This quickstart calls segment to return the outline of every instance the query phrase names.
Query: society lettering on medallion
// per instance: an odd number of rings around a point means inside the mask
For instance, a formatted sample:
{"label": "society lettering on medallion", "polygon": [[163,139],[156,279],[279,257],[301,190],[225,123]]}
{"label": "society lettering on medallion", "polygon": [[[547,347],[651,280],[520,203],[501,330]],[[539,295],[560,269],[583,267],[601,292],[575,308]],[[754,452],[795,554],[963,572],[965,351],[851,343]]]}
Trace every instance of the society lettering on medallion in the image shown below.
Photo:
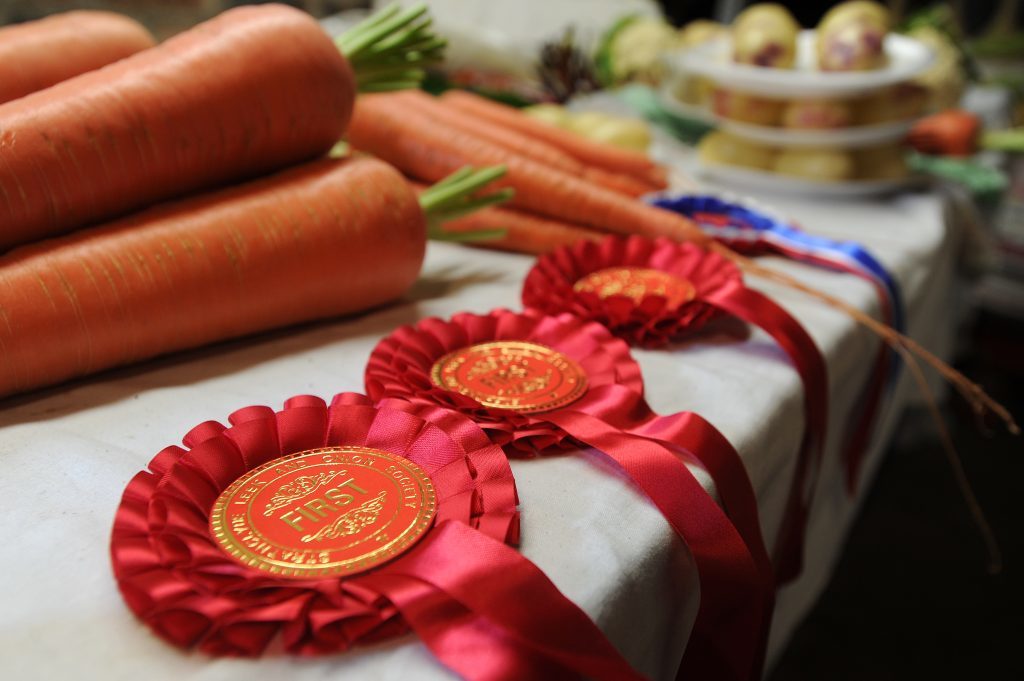
{"label": "society lettering on medallion", "polygon": [[428,531],[436,512],[436,496],[429,476],[415,463],[389,452],[365,447],[340,446],[300,452],[268,462],[238,479],[219,496],[211,512],[210,531],[220,547],[240,562],[260,570],[287,577],[306,578],[357,574],[393,559],[418,541]]}
{"label": "society lettering on medallion", "polygon": [[587,376],[580,365],[562,353],[541,344],[522,341],[495,341],[469,346],[445,355],[432,366],[431,379],[436,386],[466,395],[489,407],[529,413],[546,411],[570,404],[581,397],[587,389]]}
{"label": "society lettering on medallion", "polygon": [[572,289],[578,292],[591,292],[602,298],[618,295],[628,297],[638,304],[647,296],[654,295],[665,297],[667,307],[674,308],[696,298],[696,289],[692,283],[663,271],[651,268],[633,267],[610,267],[593,272],[576,281]]}

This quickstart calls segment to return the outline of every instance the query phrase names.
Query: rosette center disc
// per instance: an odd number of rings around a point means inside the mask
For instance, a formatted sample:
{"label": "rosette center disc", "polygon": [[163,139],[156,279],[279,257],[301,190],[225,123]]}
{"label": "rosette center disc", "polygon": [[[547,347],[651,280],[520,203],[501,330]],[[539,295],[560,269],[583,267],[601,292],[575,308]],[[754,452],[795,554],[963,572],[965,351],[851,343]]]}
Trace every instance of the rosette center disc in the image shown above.
{"label": "rosette center disc", "polygon": [[528,413],[547,411],[566,405],[580,398],[587,389],[587,376],[578,363],[559,352],[541,344],[519,341],[496,341],[469,346],[445,355],[432,366],[431,379],[436,386],[466,395],[489,407]]}
{"label": "rosette center disc", "polygon": [[285,577],[310,578],[361,573],[390,560],[414,544],[430,527],[436,511],[436,493],[428,475],[413,462],[388,452],[360,446],[340,446],[306,451],[275,459],[243,475],[220,494],[211,511],[210,530],[218,545],[237,560],[251,567]]}
{"label": "rosette center disc", "polygon": [[647,296],[655,295],[665,297],[668,308],[676,308],[696,297],[696,289],[692,283],[662,271],[650,268],[632,267],[610,267],[593,272],[576,281],[573,287],[574,291],[594,293],[602,299],[617,295],[628,297],[638,304]]}

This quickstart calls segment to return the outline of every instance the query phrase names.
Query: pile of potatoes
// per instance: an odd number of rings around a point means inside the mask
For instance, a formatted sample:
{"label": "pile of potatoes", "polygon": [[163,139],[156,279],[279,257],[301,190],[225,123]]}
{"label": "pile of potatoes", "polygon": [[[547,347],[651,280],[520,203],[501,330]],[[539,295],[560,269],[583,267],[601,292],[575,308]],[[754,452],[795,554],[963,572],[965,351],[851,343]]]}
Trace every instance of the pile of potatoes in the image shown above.
{"label": "pile of potatoes", "polygon": [[907,170],[902,145],[892,144],[854,149],[846,149],[819,147],[800,147],[778,148],[760,144],[728,133],[719,131],[705,135],[698,147],[698,156],[704,165],[724,165],[773,172],[783,175],[824,182],[837,182],[861,180],[899,179],[906,176]]}
{"label": "pile of potatoes", "polygon": [[[690,103],[706,106],[718,116],[743,123],[792,130],[834,130],[914,119],[923,112],[927,98],[926,90],[908,82],[857,97],[837,98],[780,99],[737,92],[700,79],[687,83],[682,94]],[[907,171],[903,150],[898,143],[858,149],[823,147],[773,147],[724,132],[715,132],[702,139],[698,152],[702,163],[741,167],[822,182],[905,178]],[[852,0],[838,5],[825,14],[815,31],[814,59],[819,72],[869,71],[887,66],[884,42],[892,21],[885,7],[867,0]],[[795,69],[797,56],[797,37],[801,28],[786,8],[774,3],[754,4],[739,15],[731,26],[733,62],[762,68]],[[722,35],[705,25],[684,28],[683,35],[692,37],[692,45]]]}
{"label": "pile of potatoes", "polygon": [[[928,97],[927,91],[921,86],[906,82],[865,96],[841,99],[780,99],[748,94],[720,87],[704,79],[693,79],[683,84],[678,94],[684,102],[709,108],[718,116],[743,123],[797,130],[825,130],[909,120],[922,114]],[[825,15],[816,30],[815,54],[818,70],[832,72],[874,70],[887,65],[883,44],[891,22],[888,10],[876,3],[865,0],[854,0],[837,5]],[[732,34],[732,61],[762,68],[793,69],[796,61],[796,41],[801,27],[783,6],[772,3],[754,4],[740,14],[729,29],[706,21],[693,22],[682,30],[684,45],[691,47],[721,36],[724,30]]]}

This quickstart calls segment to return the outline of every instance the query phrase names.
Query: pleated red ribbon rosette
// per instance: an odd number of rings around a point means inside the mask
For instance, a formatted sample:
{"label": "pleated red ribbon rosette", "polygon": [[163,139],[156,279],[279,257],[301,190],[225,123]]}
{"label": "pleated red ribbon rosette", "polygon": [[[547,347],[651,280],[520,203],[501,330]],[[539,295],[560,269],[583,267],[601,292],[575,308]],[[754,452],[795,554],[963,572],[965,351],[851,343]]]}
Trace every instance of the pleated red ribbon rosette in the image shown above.
{"label": "pleated red ribbon rosette", "polygon": [[[468,418],[436,407],[389,400],[376,407],[363,395],[340,394],[329,407],[319,397],[293,397],[279,413],[265,407],[249,407],[231,414],[229,428],[213,421],[200,424],[183,438],[185,449],[173,445],[160,452],[128,485],[115,518],[111,546],[114,573],[127,604],[154,632],[172,644],[217,655],[258,656],[278,637],[286,651],[301,655],[327,654],[397,636],[412,628],[444,665],[468,679],[559,678],[640,679],[580,608],[568,601],[540,571],[510,546],[518,538],[518,513],[514,481],[505,455]],[[211,534],[211,514],[236,482],[254,473],[338,447],[370,452],[408,467],[414,464],[429,478],[437,508],[432,523],[409,549],[360,574],[304,577],[284,576],[242,562],[227,553]],[[309,525],[329,507],[322,498],[289,517]],[[358,485],[335,480],[336,489],[325,492],[336,504]],[[311,475],[297,491],[293,484],[286,499],[309,499]],[[257,491],[242,484],[239,499]]]}
{"label": "pleated red ribbon rosette", "polygon": [[780,584],[793,580],[801,572],[805,529],[825,443],[828,414],[827,365],[814,342],[798,322],[770,298],[745,286],[739,269],[723,257],[692,244],[633,236],[626,238],[611,236],[599,242],[581,242],[540,257],[525,279],[522,298],[525,307],[547,314],[569,313],[599,323],[631,344],[647,347],[660,347],[691,334],[717,315],[730,314],[764,329],[786,351],[802,380],[805,392],[805,431],[784,518],[773,554],[776,578]]}
{"label": "pleated red ribbon rosette", "polygon": [[[655,504],[694,554],[701,581],[701,606],[680,672],[690,678],[759,679],[773,602],[773,576],[761,536],[756,503],[746,472],[735,450],[719,432],[695,413],[657,416],[644,401],[641,374],[626,345],[601,326],[567,315],[551,317],[497,310],[485,315],[462,313],[448,321],[432,317],[400,328],[380,342],[372,353],[366,371],[366,391],[373,400],[394,398],[455,409],[470,417],[512,456],[535,456],[582,444],[608,454]],[[715,481],[725,510],[714,501],[687,468],[686,461],[704,467]],[[461,382],[467,389],[452,389]]]}

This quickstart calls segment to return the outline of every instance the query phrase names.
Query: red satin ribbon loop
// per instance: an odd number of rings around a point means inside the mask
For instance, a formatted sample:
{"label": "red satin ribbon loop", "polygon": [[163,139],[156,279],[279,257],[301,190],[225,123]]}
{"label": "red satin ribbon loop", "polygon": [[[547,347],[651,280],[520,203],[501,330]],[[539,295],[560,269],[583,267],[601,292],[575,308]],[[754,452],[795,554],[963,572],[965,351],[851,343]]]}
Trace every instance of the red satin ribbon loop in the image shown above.
{"label": "red satin ribbon loop", "polygon": [[[523,293],[524,306],[552,314],[568,311],[607,326],[613,333],[636,345],[661,346],[696,330],[715,314],[728,313],[764,328],[789,355],[804,384],[806,427],[790,495],[774,553],[775,580],[783,584],[800,575],[806,519],[821,461],[828,418],[826,365],[818,349],[799,323],[772,300],[745,287],[738,267],[718,254],[705,251],[697,245],[635,236],[626,238],[611,236],[599,242],[582,242],[541,257],[526,277]],[[576,284],[595,272],[625,267],[657,270],[693,287],[693,299],[676,303],[652,291],[603,293],[599,291],[577,290]],[[753,496],[740,489],[747,477],[735,470],[743,464],[729,456],[705,463],[723,492],[723,500],[751,546],[757,546],[749,518]],[[860,463],[854,449],[847,459],[852,470]]]}
{"label": "red satin ribbon loop", "polygon": [[828,399],[827,370],[823,357],[814,342],[800,324],[782,308],[768,297],[741,285],[722,287],[706,298],[707,302],[765,330],[788,354],[803,383],[804,389],[804,409],[806,424],[789,497],[774,552],[774,566],[778,583],[783,584],[796,578],[801,572],[807,519],[822,462],[828,418]]}
{"label": "red satin ribbon loop", "polygon": [[[433,319],[402,329],[380,343],[371,356],[366,376],[368,393],[375,399],[395,398],[452,405],[478,421],[495,442],[503,444],[511,455],[522,454],[528,442],[530,455],[542,452],[547,444],[585,443],[611,456],[657,506],[694,553],[702,582],[702,603],[694,630],[715,632],[706,638],[727,642],[728,652],[709,646],[689,647],[682,667],[695,678],[752,679],[760,677],[773,601],[772,569],[764,545],[750,481],[736,451],[709,423],[691,414],[657,417],[643,399],[639,372],[624,343],[612,337],[604,327],[569,316],[541,317],[498,310],[488,315],[458,314],[449,322]],[[554,411],[531,414],[485,408],[473,399],[432,386],[430,390],[419,389],[438,359],[469,344],[513,339],[544,344],[578,362],[587,373],[590,388],[579,400]],[[693,476],[681,456],[706,467],[713,479],[729,514],[724,513]]]}
{"label": "red satin ribbon loop", "polygon": [[[364,396],[343,393],[328,407],[321,399],[305,395],[289,400],[280,413],[265,407],[249,407],[232,413],[230,429],[211,421],[191,430],[184,439],[188,449],[168,447],[129,483],[116,514],[110,554],[118,584],[129,607],[160,636],[179,647],[196,647],[210,654],[258,656],[277,635],[289,652],[306,656],[334,652],[399,635],[412,625],[442,662],[474,681],[520,678],[565,678],[640,679],[596,626],[531,563],[504,543],[519,538],[514,482],[505,455],[469,420],[438,406],[391,402],[378,409]],[[408,456],[432,476],[438,507],[435,527],[407,553],[366,573],[343,578],[287,579],[236,562],[215,544],[208,527],[210,510],[219,493],[250,469],[286,454],[338,444],[368,446]]]}
{"label": "red satin ribbon loop", "polygon": [[692,552],[700,574],[701,598],[696,629],[715,632],[712,638],[720,642],[715,648],[687,648],[680,671],[683,678],[752,679],[758,677],[766,640],[768,614],[772,606],[772,590],[743,538],[723,511],[710,497],[679,457],[657,442],[633,435],[588,414],[573,410],[562,410],[548,414],[548,419],[561,425],[577,439],[605,453],[619,465],[658,508]]}
{"label": "red satin ribbon loop", "polygon": [[[547,678],[628,680],[644,678],[628,665],[584,612],[563,596],[541,571],[512,549],[458,523],[444,522],[432,532],[429,540],[402,557],[402,570],[462,605],[467,615],[486,621],[477,623],[468,631],[459,629],[446,632],[439,638],[428,637],[424,639],[442,661],[471,679]],[[486,624],[499,627],[502,634],[516,642],[504,649],[490,651],[485,668],[477,668],[480,658],[463,659],[463,655],[479,637],[479,629]],[[386,590],[390,599],[401,609],[412,607],[421,615],[431,606],[413,602],[403,589],[395,593]],[[536,669],[527,678],[510,674],[530,658],[543,662],[541,669],[554,676],[539,676]],[[438,602],[435,594],[426,594],[435,608]],[[420,590],[417,597],[422,598],[426,593]],[[544,614],[537,616],[541,606]]]}

